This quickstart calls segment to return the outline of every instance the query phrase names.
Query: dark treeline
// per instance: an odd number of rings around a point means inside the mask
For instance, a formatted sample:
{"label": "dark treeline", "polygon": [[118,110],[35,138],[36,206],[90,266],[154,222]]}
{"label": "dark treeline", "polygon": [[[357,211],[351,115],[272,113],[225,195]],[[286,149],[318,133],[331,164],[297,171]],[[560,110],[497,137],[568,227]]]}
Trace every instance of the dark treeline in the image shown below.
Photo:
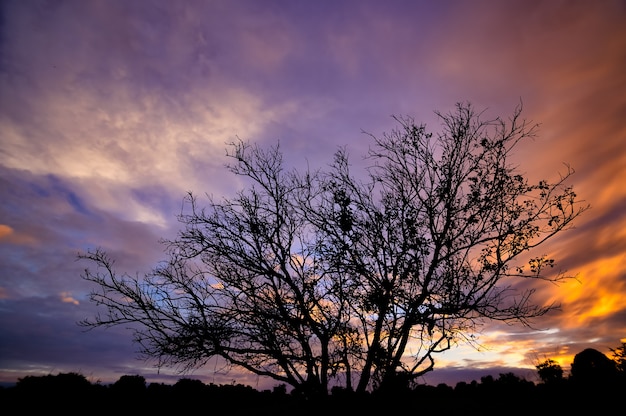
{"label": "dark treeline", "polygon": [[83,375],[76,373],[60,373],[56,375],[29,376],[19,379],[15,386],[0,389],[0,397],[5,408],[18,410],[20,414],[60,410],[67,414],[179,414],[192,411],[197,414],[260,415],[281,415],[376,414],[393,411],[407,411],[411,413],[436,412],[443,414],[485,415],[500,414],[558,414],[607,411],[611,414],[621,414],[625,407],[623,395],[626,391],[626,343],[613,351],[613,359],[594,349],[586,349],[575,356],[569,376],[565,377],[561,368],[554,360],[548,359],[536,365],[540,382],[536,383],[510,373],[501,373],[498,377],[486,376],[470,383],[460,382],[453,386],[442,384],[435,386],[421,384],[413,385],[400,381],[390,390],[358,394],[338,388],[331,389],[330,395],[313,399],[288,391],[285,385],[279,385],[270,390],[259,391],[243,384],[206,384],[197,379],[181,378],[175,384],[147,383],[143,376],[127,374],[111,385],[89,382]]}

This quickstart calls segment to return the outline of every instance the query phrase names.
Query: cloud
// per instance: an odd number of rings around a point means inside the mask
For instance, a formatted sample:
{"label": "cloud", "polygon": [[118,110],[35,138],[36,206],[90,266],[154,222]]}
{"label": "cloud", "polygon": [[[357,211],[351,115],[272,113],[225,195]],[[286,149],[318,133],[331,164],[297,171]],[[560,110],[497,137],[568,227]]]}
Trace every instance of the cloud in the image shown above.
{"label": "cloud", "polygon": [[3,272],[2,286],[10,298],[44,295],[50,296],[64,292],[85,291],[87,286],[79,278],[83,267],[75,261],[78,253],[89,248],[100,247],[119,253],[120,267],[134,269],[138,267],[146,270],[158,261],[163,254],[163,248],[159,243],[159,238],[168,236],[165,229],[160,236],[151,224],[120,219],[79,197],[81,188],[53,176],[41,176],[22,171],[0,168],[0,186],[3,191],[3,203],[0,207],[0,216],[5,222],[2,228],[4,237],[0,239],[3,255],[1,264]]}
{"label": "cloud", "polygon": [[65,303],[70,303],[75,305],[79,305],[81,303],[73,297],[72,296],[71,292],[61,292],[60,297],[62,302]]}
{"label": "cloud", "polygon": [[[11,100],[22,101],[0,120],[4,135],[0,161],[4,166],[43,175],[52,174],[63,178],[82,181],[84,198],[97,202],[101,208],[130,218],[163,226],[167,220],[162,214],[133,197],[134,190],[157,185],[181,198],[186,190],[206,188],[220,190],[220,181],[207,184],[207,178],[215,177],[224,164],[224,145],[236,136],[256,137],[266,125],[290,116],[300,109],[288,102],[272,104],[258,99],[259,95],[242,87],[224,87],[221,79],[195,73],[194,55],[201,53],[192,48],[184,54],[174,45],[203,44],[198,20],[195,27],[185,29],[185,14],[171,19],[166,12],[151,10],[146,17],[142,10],[127,9],[116,2],[112,8],[85,9],[74,3],[22,17],[9,33],[15,35],[6,54],[28,81],[20,83],[4,77],[5,108]],[[149,51],[155,45],[165,45],[165,54],[154,52]],[[160,24],[172,24],[172,31],[160,31]],[[85,33],[66,42],[71,31]],[[88,31],[79,22],[89,22],[93,27]],[[62,55],[67,62],[55,63]],[[211,64],[219,66],[219,59],[214,59]],[[51,43],[42,50],[40,44]],[[54,31],[55,37],[46,36]]]}
{"label": "cloud", "polygon": [[480,383],[484,377],[492,376],[495,380],[499,378],[500,374],[507,374],[511,373],[522,379],[534,382],[538,382],[539,378],[535,370],[527,368],[500,366],[485,368],[459,367],[450,367],[442,368],[424,375],[420,381],[425,384],[436,386],[440,384],[445,384],[451,387],[455,387],[459,383],[470,383],[474,381]]}
{"label": "cloud", "polygon": [[22,245],[29,245],[35,243],[36,240],[32,237],[28,235],[22,234],[17,234],[13,228],[5,224],[0,224],[0,244],[4,242],[5,243],[15,244]]}

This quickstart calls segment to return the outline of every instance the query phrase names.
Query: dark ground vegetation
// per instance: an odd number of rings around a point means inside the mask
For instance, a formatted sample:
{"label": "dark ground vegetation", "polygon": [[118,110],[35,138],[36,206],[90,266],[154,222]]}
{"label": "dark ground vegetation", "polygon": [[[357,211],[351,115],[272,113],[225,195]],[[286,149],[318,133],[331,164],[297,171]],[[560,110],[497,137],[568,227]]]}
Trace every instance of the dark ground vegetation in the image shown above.
{"label": "dark ground vegetation", "polygon": [[541,382],[536,383],[519,377],[512,373],[501,374],[497,377],[486,376],[477,381],[457,383],[454,387],[445,384],[433,385],[398,386],[392,390],[359,394],[336,388],[325,397],[309,398],[288,391],[284,385],[279,385],[270,390],[259,391],[241,384],[216,385],[182,377],[176,384],[147,383],[143,376],[127,375],[110,385],[94,384],[78,373],[62,373],[55,375],[23,377],[15,386],[0,389],[0,397],[4,409],[12,409],[8,414],[46,414],[57,411],[66,414],[174,415],[179,414],[228,415],[377,415],[390,412],[406,414],[473,415],[525,414],[530,415],[585,414],[623,414],[626,377],[623,345],[614,351],[613,360],[595,349],[587,349],[576,355],[569,375],[565,378],[560,367],[553,359],[537,365]]}

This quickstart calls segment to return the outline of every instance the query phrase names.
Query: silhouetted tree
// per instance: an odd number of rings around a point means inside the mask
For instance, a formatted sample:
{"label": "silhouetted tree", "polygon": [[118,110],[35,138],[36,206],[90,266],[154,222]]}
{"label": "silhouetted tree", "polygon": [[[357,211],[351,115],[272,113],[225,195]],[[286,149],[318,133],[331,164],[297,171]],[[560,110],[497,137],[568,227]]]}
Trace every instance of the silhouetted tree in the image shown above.
{"label": "silhouetted tree", "polygon": [[618,371],[616,367],[615,362],[610,359],[604,354],[597,350],[592,348],[588,348],[575,355],[574,359],[571,366],[571,377],[573,381],[588,384],[602,384],[614,381]]}
{"label": "silhouetted tree", "polygon": [[546,359],[546,360],[536,365],[536,367],[539,376],[543,383],[548,384],[556,383],[563,381],[563,371],[560,365],[555,361],[551,359]]}
{"label": "silhouetted tree", "polygon": [[528,252],[567,228],[586,209],[567,182],[573,172],[570,168],[555,181],[531,182],[512,164],[511,155],[518,142],[534,135],[534,128],[521,119],[521,106],[506,123],[503,119],[483,120],[470,104],[458,104],[454,113],[438,114],[444,130],[435,136],[409,118],[396,118],[400,128],[373,140],[365,182],[351,173],[347,152],[339,148],[329,170],[310,172],[286,171],[278,145],[266,150],[242,141],[232,143],[230,171],[248,181],[249,186],[232,199],[217,201],[210,197],[205,209],[191,193],[179,218],[184,226],[177,239],[166,242],[169,258],[144,277],[116,274],[111,257],[99,249],[79,255],[99,267],[95,273],[87,269],[82,277],[98,286],[90,298],[108,311],[81,324],[91,327],[136,323],[135,337],[146,357],[156,357],[161,365],[201,366],[216,355],[228,364],[287,384],[308,395],[327,394],[330,383],[358,392],[406,383],[435,368],[434,355],[462,341],[472,341],[474,332],[486,319],[526,324],[559,305],[536,306],[531,300],[532,290],[517,292],[514,279],[558,281],[566,276],[545,271],[555,265],[553,259]]}
{"label": "silhouetted tree", "polygon": [[614,361],[617,369],[620,372],[622,376],[626,376],[626,342],[622,342],[621,346],[616,348],[610,348],[612,355],[611,359]]}
{"label": "silhouetted tree", "polygon": [[482,376],[480,380],[481,380],[481,385],[486,386],[490,386],[494,384],[495,382],[495,380],[493,376],[491,375],[484,375],[486,376]]}

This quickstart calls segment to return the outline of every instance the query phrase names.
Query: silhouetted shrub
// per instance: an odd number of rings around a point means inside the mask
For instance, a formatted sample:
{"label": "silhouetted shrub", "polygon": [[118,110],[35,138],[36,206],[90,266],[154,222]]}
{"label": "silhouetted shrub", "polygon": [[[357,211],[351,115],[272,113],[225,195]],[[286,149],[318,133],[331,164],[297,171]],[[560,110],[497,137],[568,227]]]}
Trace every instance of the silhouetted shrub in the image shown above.
{"label": "silhouetted shrub", "polygon": [[16,389],[36,393],[52,392],[58,394],[66,392],[78,393],[88,391],[91,387],[91,383],[82,375],[75,373],[60,373],[56,375],[36,376],[27,376],[18,380],[16,384]]}
{"label": "silhouetted shrub", "polygon": [[146,391],[146,381],[144,377],[139,375],[123,375],[112,385],[112,389],[120,391],[141,392]]}
{"label": "silhouetted shrub", "polygon": [[192,399],[196,400],[203,397],[206,397],[209,392],[208,386],[201,381],[197,379],[181,378],[175,383],[173,387],[173,391],[177,398],[182,399]]}

